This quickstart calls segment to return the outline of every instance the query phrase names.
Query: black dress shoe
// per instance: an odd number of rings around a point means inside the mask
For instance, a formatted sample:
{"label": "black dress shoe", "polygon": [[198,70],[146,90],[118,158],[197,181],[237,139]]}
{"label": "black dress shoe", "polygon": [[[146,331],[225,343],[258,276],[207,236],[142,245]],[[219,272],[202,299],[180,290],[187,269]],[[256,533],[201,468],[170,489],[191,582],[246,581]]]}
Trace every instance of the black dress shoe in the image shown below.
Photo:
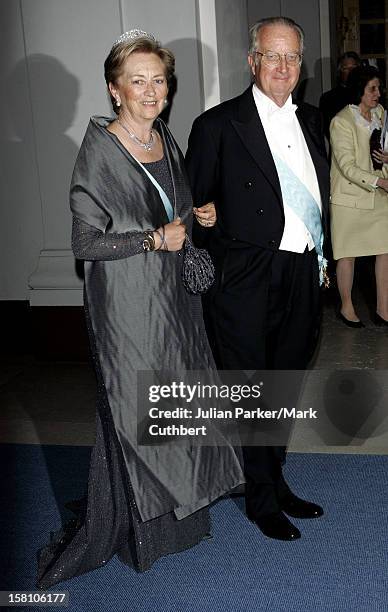
{"label": "black dress shoe", "polygon": [[301,537],[300,531],[290,522],[283,512],[279,512],[257,517],[248,514],[248,518],[258,526],[264,535],[270,538],[286,541],[296,540]]}
{"label": "black dress shoe", "polygon": [[374,323],[378,326],[388,326],[388,321],[383,318],[376,312],[374,315]]}
{"label": "black dress shoe", "polygon": [[292,493],[289,493],[284,499],[280,500],[280,504],[282,511],[291,516],[295,518],[306,519],[317,518],[323,515],[323,511],[322,507],[314,503],[306,501],[298,497]]}
{"label": "black dress shoe", "polygon": [[347,326],[353,328],[363,328],[366,326],[365,325],[361,320],[357,321],[352,321],[348,319],[340,312],[339,311],[338,316],[339,320],[345,324]]}

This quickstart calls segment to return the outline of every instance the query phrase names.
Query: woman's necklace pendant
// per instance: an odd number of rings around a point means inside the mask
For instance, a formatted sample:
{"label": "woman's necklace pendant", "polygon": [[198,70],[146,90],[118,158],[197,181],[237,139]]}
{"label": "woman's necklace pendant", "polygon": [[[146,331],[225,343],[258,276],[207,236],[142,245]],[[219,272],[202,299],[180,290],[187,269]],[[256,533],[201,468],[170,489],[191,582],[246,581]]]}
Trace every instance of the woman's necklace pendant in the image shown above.
{"label": "woman's necklace pendant", "polygon": [[117,121],[122,128],[126,131],[129,136],[138,146],[142,147],[145,151],[149,152],[153,149],[155,142],[154,136],[153,134],[153,130],[151,127],[150,136],[148,142],[144,142],[140,139],[132,132],[121,122],[119,118],[117,118]]}

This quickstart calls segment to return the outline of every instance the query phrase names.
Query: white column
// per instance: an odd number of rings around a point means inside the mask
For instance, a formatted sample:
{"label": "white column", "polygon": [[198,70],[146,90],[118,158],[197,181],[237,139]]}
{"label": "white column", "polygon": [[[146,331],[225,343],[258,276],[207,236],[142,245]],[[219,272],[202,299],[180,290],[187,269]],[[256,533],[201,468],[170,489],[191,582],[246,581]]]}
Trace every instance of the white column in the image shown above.
{"label": "white column", "polygon": [[200,65],[202,69],[203,92],[204,100],[204,110],[212,107],[220,103],[220,82],[218,68],[219,64],[218,59],[216,14],[215,0],[197,0],[198,20],[198,37],[200,41]]}
{"label": "white column", "polygon": [[227,100],[239,95],[248,87],[251,82],[251,73],[248,63],[249,34],[248,13],[247,0],[216,0],[216,10],[218,58],[218,64],[220,95],[222,101]]}

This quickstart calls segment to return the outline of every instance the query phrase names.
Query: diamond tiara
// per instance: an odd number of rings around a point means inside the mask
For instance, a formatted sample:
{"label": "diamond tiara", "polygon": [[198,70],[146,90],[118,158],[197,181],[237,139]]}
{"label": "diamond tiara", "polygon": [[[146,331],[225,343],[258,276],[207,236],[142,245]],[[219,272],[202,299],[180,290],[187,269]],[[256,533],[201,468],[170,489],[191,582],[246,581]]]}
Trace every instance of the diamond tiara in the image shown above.
{"label": "diamond tiara", "polygon": [[154,36],[142,30],[138,29],[133,29],[124,33],[113,43],[113,47],[112,48],[121,43],[139,38],[146,38],[154,42],[156,42],[156,40]]}

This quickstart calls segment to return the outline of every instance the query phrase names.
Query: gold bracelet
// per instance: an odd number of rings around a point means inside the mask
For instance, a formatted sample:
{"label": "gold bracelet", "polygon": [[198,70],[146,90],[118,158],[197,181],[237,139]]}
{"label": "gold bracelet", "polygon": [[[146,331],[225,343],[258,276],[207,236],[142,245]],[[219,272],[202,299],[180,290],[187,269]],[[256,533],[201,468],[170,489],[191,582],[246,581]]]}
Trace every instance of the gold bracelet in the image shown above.
{"label": "gold bracelet", "polygon": [[148,230],[144,232],[145,237],[142,244],[144,252],[151,252],[155,250],[155,241],[152,230]]}

